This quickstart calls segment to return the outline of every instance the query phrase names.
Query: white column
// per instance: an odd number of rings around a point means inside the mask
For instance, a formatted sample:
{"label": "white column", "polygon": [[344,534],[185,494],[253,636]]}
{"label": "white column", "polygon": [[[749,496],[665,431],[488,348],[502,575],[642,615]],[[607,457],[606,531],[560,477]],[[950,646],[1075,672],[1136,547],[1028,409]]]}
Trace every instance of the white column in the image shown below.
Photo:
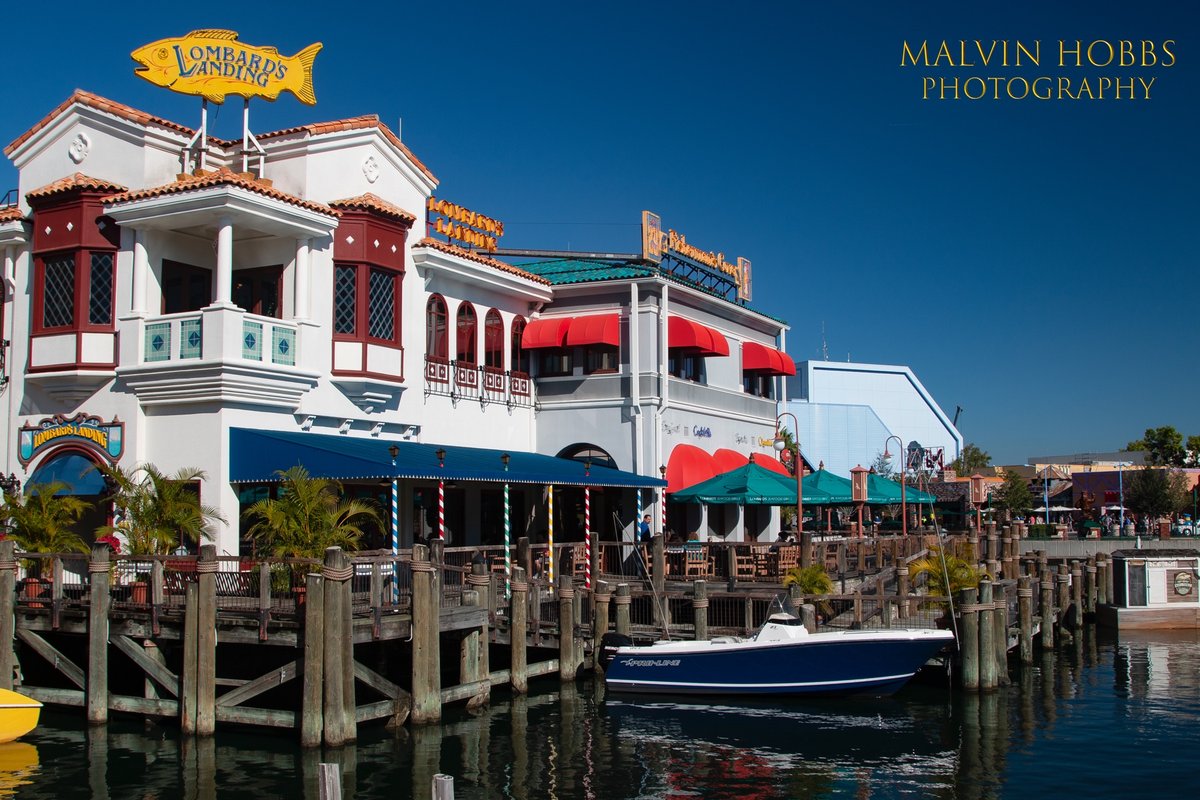
{"label": "white column", "polygon": [[631,471],[638,474],[654,474],[654,469],[648,470],[644,462],[644,450],[640,386],[640,364],[639,307],[639,287],[637,282],[631,282],[630,287],[629,340],[630,392],[631,417],[633,429],[633,459]]}
{"label": "white column", "polygon": [[143,317],[147,315],[146,298],[147,274],[149,269],[147,249],[145,243],[145,231],[136,228],[134,232],[132,280],[131,285],[131,314]]}
{"label": "white column", "polygon": [[217,241],[216,266],[216,295],[213,305],[224,306],[231,305],[232,270],[233,256],[233,229],[232,220],[228,217],[222,217],[219,221]]}
{"label": "white column", "polygon": [[294,318],[298,320],[307,320],[310,316],[309,300],[311,268],[310,264],[311,238],[302,238],[297,241],[295,261],[294,288]]}

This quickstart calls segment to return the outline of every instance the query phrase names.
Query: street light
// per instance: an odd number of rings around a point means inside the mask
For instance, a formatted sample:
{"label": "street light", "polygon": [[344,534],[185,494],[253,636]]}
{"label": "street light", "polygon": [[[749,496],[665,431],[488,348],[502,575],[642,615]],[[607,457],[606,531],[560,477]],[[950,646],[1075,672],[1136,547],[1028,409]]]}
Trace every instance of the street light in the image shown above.
{"label": "street light", "polygon": [[[907,536],[907,518],[906,495],[906,479],[907,459],[903,458],[900,472],[900,481],[902,492],[902,535]],[[898,453],[903,457],[906,453],[902,440],[897,435],[891,435],[885,441],[885,450],[883,454],[883,459],[890,459],[890,454],[887,446],[889,441],[893,438],[897,440],[898,446]]]}
{"label": "street light", "polygon": [[797,418],[790,412],[783,412],[776,417],[776,429],[773,446],[776,451],[780,453],[789,448],[780,428],[780,421],[785,417],[791,417],[794,431],[792,452],[793,456],[793,466],[796,478],[797,503],[796,518],[797,537],[802,540],[803,534],[803,500],[802,495],[803,461],[800,451],[799,430]]}
{"label": "street light", "polygon": [[1120,523],[1118,535],[1124,535],[1124,513],[1123,490],[1123,467],[1131,465],[1131,462],[1125,462],[1117,462],[1119,483],[1119,503]]}

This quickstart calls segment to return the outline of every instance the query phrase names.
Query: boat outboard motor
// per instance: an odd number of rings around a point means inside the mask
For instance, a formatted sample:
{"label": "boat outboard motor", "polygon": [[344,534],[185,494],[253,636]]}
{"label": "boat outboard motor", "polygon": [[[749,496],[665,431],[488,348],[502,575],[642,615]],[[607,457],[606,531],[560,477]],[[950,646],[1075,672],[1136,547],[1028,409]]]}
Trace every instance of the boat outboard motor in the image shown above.
{"label": "boat outboard motor", "polygon": [[633,645],[633,640],[630,636],[613,632],[606,632],[601,639],[599,657],[599,662],[602,669],[606,670],[615,657],[617,649],[621,647]]}

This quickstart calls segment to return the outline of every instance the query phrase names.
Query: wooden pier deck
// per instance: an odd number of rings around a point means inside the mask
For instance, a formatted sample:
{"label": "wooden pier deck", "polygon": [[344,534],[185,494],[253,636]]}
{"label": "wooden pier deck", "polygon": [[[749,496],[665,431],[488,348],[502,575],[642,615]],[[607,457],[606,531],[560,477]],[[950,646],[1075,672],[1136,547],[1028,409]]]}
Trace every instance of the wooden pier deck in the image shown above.
{"label": "wooden pier deck", "polygon": [[[774,610],[787,569],[805,561],[825,564],[838,593],[806,598],[791,590],[793,603],[810,603],[821,627],[934,626],[944,619],[948,602],[909,585],[907,565],[937,539],[921,536],[816,539],[808,551],[739,544],[705,546],[703,566],[689,567],[659,539],[648,547],[604,541],[588,552],[580,542],[555,548],[556,576],[537,575],[537,549],[520,539],[510,575],[494,548],[417,547],[402,553],[346,554],[331,548],[324,562],[218,558],[209,546],[193,557],[116,557],[102,544],[87,555],[15,554],[12,541],[0,542],[0,637],[15,644],[0,648],[0,686],[13,687],[46,703],[83,708],[90,723],[104,723],[111,711],[177,719],[185,733],[210,735],[220,723],[296,730],[303,745],[338,745],[355,739],[358,724],[384,719],[391,725],[437,721],[446,703],[486,703],[497,685],[522,694],[533,677],[556,674],[565,682],[591,666],[598,639],[610,628],[640,638],[700,638],[751,633]],[[1031,659],[1033,635],[1052,646],[1054,632],[1108,597],[1103,560],[1052,566],[1043,553],[1017,557],[1020,538],[996,535],[970,541],[997,580],[987,582],[988,597],[961,597],[955,619],[962,643],[976,655],[963,657],[966,688],[988,688],[1012,649]],[[988,634],[979,635],[984,614],[991,620]]]}

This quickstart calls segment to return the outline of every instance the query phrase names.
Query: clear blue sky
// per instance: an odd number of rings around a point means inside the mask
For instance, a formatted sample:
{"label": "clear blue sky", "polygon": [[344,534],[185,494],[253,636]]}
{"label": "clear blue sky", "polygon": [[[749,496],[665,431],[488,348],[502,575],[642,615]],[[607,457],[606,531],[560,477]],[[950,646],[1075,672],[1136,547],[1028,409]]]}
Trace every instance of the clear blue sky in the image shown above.
{"label": "clear blue sky", "polygon": [[[378,112],[441,180],[438,194],[506,222],[505,246],[634,251],[641,209],[651,209],[698,246],[753,260],[755,307],[789,321],[788,351],[799,360],[821,358],[823,336],[831,359],[910,365],[950,416],[961,405],[960,430],[1001,463],[1021,463],[1031,454],[1118,449],[1149,426],[1174,425],[1185,434],[1200,433],[1196,303],[1200,220],[1197,41],[1200,13],[1191,2],[832,2],[784,3],[551,3],[227,4],[229,11],[192,4],[21,4],[8,11],[0,140],[14,139],[79,87],[193,127],[199,120],[199,99],[172,94],[135,77],[129,51],[155,40],[206,27],[238,30],[243,41],[292,54],[316,40],[326,44],[315,65],[316,107],[302,106],[290,96],[251,105],[252,128],[260,132],[307,122]],[[1154,78],[1150,100],[922,100],[922,78],[1044,76],[1069,79]],[[902,42],[956,43],[960,40],[1042,42],[1039,67],[900,67]],[[1058,41],[1134,41],[1175,42],[1172,67],[1058,68]],[[218,136],[240,136],[240,102],[234,97],[215,122]],[[0,169],[0,190],[16,186],[15,172],[6,161]]]}

